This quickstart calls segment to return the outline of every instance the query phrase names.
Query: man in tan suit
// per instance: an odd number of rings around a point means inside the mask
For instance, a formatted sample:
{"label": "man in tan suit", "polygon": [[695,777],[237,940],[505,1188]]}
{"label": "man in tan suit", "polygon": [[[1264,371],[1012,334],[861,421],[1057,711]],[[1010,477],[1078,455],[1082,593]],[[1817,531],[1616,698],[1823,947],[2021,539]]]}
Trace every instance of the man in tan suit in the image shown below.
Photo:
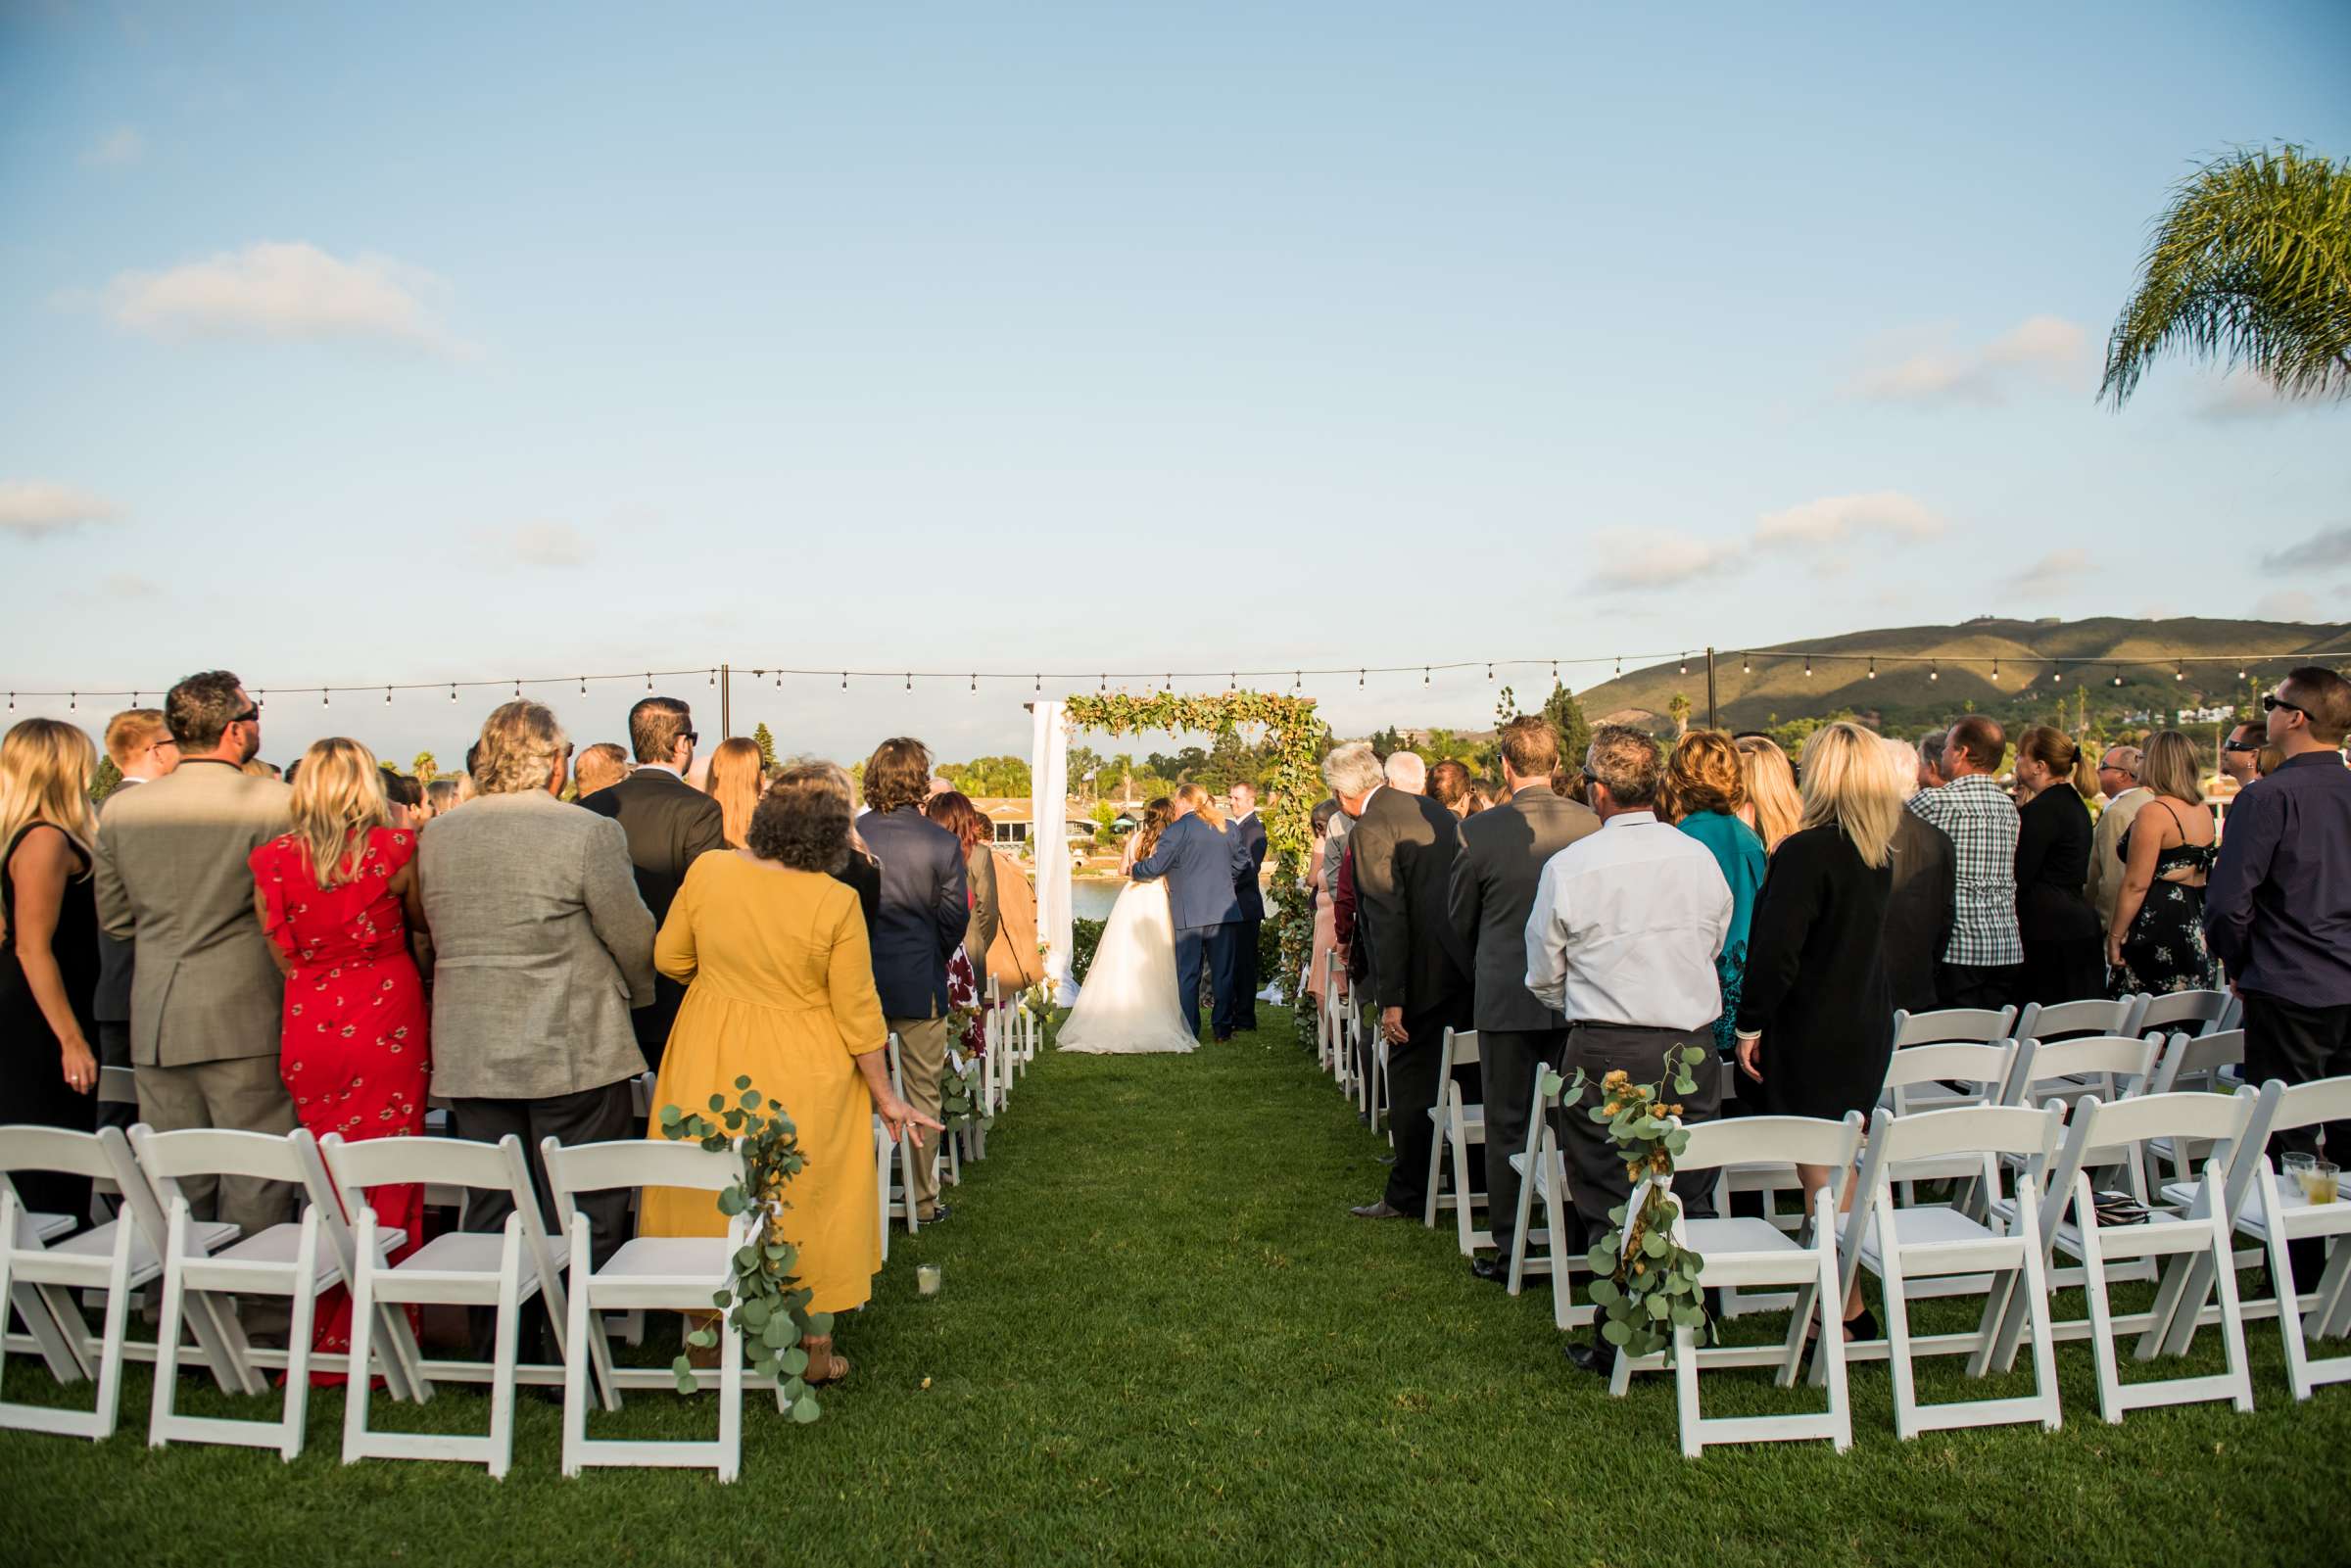
{"label": "man in tan suit", "polygon": [[[214,671],[188,677],[169,690],[164,714],[181,756],[177,770],[109,801],[96,840],[96,890],[100,923],[107,937],[136,943],[130,1005],[131,1053],[142,1119],[159,1131],[204,1127],[284,1134],[297,1124],[294,1106],[279,1074],[284,985],[255,913],[249,852],[289,830],[289,787],[240,771],[260,747],[260,711],[231,672]],[[210,1182],[181,1182],[199,1215],[234,1223],[249,1236],[290,1216],[290,1194],[284,1185],[232,1176],[220,1181],[216,1201]]]}
{"label": "man in tan suit", "polygon": [[2136,784],[2142,754],[2136,746],[2120,745],[2107,748],[2096,774],[2104,803],[2093,833],[2093,843],[2086,894],[2096,911],[2102,931],[2111,924],[2123,878],[2123,866],[2119,852],[2122,838],[2140,808],[2153,798],[2152,792]]}

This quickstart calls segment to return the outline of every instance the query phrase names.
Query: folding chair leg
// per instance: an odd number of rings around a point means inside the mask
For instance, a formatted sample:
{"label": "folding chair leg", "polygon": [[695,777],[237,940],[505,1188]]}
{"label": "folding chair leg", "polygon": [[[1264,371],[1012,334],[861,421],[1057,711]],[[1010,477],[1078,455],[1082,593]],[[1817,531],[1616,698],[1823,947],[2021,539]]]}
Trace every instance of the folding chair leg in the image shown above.
{"label": "folding chair leg", "polygon": [[[1685,1458],[1696,1459],[1703,1455],[1703,1446],[1701,1434],[1701,1412],[1697,1347],[1691,1330],[1677,1324],[1672,1331],[1678,1419],[1681,1452]],[[1620,1354],[1617,1359],[1621,1365],[1626,1358]]]}
{"label": "folding chair leg", "polygon": [[[281,1459],[289,1463],[299,1457],[304,1442],[310,1380],[309,1369],[317,1290],[316,1281],[317,1253],[320,1242],[318,1217],[314,1208],[306,1210],[297,1260],[298,1286],[290,1306]],[[358,1375],[366,1375],[363,1366]]]}
{"label": "folding chair leg", "polygon": [[[587,1399],[588,1357],[582,1351],[599,1331],[590,1308],[590,1261],[585,1216],[575,1221],[570,1240],[568,1353],[565,1357],[560,1473],[567,1478],[578,1476],[583,1469]],[[617,1388],[607,1376],[604,1393],[608,1402],[617,1403]]]}
{"label": "folding chair leg", "polygon": [[722,1484],[736,1481],[740,1468],[743,1375],[743,1335],[731,1325],[722,1321],[718,1326],[721,1349],[720,1400],[717,1477]]}
{"label": "folding chair leg", "polygon": [[[1876,1210],[1875,1222],[1878,1234],[1883,1303],[1887,1312],[1886,1328],[1895,1400],[1895,1415],[1897,1438],[1907,1442],[1921,1434],[1912,1363],[1905,1287],[1895,1228],[1891,1211],[1882,1206]],[[1824,1325],[1823,1341],[1828,1332]]]}
{"label": "folding chair leg", "polygon": [[2076,1209],[2082,1243],[2082,1267],[2091,1328],[2091,1345],[2102,1417],[2110,1424],[2121,1424],[2125,1413],[2111,1329],[2112,1314],[2107,1292],[2102,1247],[2098,1239],[2093,1196],[2086,1173],[2077,1176]]}
{"label": "folding chair leg", "polygon": [[[2233,1384],[2231,1405],[2239,1413],[2250,1413],[2254,1406],[2249,1364],[2232,1258],[2232,1228],[2225,1217],[2217,1212],[2211,1216],[2214,1256],[2219,1262],[2216,1278],[2220,1307],[2220,1323],[2228,1374]],[[2294,1298],[2289,1294],[2279,1295],[2280,1319],[2290,1316]]]}
{"label": "folding chair leg", "polygon": [[[1528,1244],[1527,1231],[1532,1212],[1533,1197],[1538,1178],[1538,1167],[1545,1154],[1539,1140],[1535,1159],[1521,1174],[1514,1212],[1513,1239],[1508,1281],[1508,1293],[1514,1298],[1521,1293]],[[1553,1247],[1555,1268],[1559,1267],[1558,1246],[1555,1240]]]}
{"label": "folding chair leg", "polygon": [[493,1479],[504,1480],[510,1467],[515,1400],[518,1321],[520,1314],[521,1228],[519,1214],[509,1214],[505,1225],[496,1312],[489,1446],[488,1472]]}
{"label": "folding chair leg", "polygon": [[[153,1449],[167,1446],[172,1418],[185,1295],[182,1274],[189,1211],[184,1199],[171,1200],[167,1222],[166,1268],[156,1340],[157,1352],[152,1389],[149,1445]],[[232,1347],[232,1356],[240,1347]]]}
{"label": "folding chair leg", "polygon": [[360,1262],[351,1289],[351,1342],[348,1359],[342,1460],[346,1466],[365,1456],[368,1409],[372,1395],[373,1322],[376,1241],[372,1210],[363,1210],[354,1231],[355,1252]]}

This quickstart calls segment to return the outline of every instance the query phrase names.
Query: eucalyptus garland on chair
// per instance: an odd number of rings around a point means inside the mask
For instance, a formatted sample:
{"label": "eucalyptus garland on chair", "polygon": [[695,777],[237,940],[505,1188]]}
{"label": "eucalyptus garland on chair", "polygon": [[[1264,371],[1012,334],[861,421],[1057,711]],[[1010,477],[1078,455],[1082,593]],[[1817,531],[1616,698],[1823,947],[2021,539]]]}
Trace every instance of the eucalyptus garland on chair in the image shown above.
{"label": "eucalyptus garland on chair", "polygon": [[[1662,1352],[1671,1362],[1675,1327],[1689,1328],[1703,1340],[1713,1333],[1698,1279],[1703,1258],[1675,1241],[1670,1187],[1676,1158],[1687,1147],[1688,1133],[1671,1122],[1683,1107],[1664,1093],[1668,1078],[1676,1097],[1697,1092],[1696,1070],[1711,1068],[1709,1052],[1696,1045],[1668,1049],[1662,1077],[1657,1084],[1636,1084],[1622,1069],[1607,1073],[1598,1086],[1600,1101],[1588,1114],[1590,1120],[1607,1123],[1609,1136],[1620,1148],[1629,1184],[1645,1194],[1640,1213],[1625,1227],[1630,1203],[1612,1207],[1607,1214],[1619,1233],[1592,1244],[1586,1261],[1595,1278],[1588,1291],[1600,1311],[1599,1335],[1621,1354],[1642,1356]],[[1579,1105],[1593,1085],[1580,1068],[1559,1100],[1562,1111]],[[1561,1076],[1547,1069],[1540,1092],[1561,1092]]]}
{"label": "eucalyptus garland on chair", "polygon": [[[1234,689],[1225,693],[1180,694],[1170,692],[1075,694],[1065,700],[1065,717],[1072,728],[1101,729],[1113,736],[1149,731],[1231,735],[1245,725],[1266,725],[1275,752],[1267,782],[1265,823],[1275,869],[1271,886],[1281,952],[1280,983],[1286,996],[1294,993],[1312,954],[1314,905],[1302,884],[1313,840],[1312,811],[1323,792],[1319,768],[1325,733],[1312,697]],[[1311,1039],[1314,1024],[1302,1006],[1293,1015],[1301,1041]]]}
{"label": "eucalyptus garland on chair", "polygon": [[[737,1077],[738,1105],[728,1109],[723,1095],[713,1094],[707,1104],[717,1119],[671,1105],[662,1107],[657,1120],[665,1138],[698,1140],[704,1149],[719,1154],[739,1141],[745,1177],[716,1194],[717,1211],[731,1221],[747,1213],[755,1216],[747,1228],[751,1239],[733,1254],[731,1284],[714,1293],[713,1304],[742,1335],[746,1371],[776,1379],[793,1421],[808,1424],[822,1413],[816,1396],[801,1379],[811,1360],[801,1342],[830,1336],[832,1315],[807,1309],[813,1295],[792,1276],[798,1250],[783,1236],[784,1188],[805,1165],[793,1124],[780,1107],[765,1101],[748,1076]],[[681,1353],[672,1365],[679,1392],[691,1394],[698,1387],[689,1354]],[[687,1346],[706,1350],[718,1345],[716,1328],[700,1327],[686,1335]]]}

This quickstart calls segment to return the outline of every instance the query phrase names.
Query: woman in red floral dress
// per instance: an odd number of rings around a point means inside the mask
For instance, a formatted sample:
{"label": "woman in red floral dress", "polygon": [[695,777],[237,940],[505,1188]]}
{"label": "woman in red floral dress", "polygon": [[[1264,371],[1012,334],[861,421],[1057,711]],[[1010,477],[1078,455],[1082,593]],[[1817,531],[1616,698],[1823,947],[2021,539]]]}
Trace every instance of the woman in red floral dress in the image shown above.
{"label": "woman in red floral dress", "polygon": [[[317,1136],[338,1132],[345,1141],[422,1134],[427,1103],[429,1007],[408,938],[425,927],[415,867],[416,834],[393,828],[378,763],[365,747],[349,738],[329,738],[312,744],[298,767],[291,804],[293,831],[256,848],[248,859],[256,883],[256,908],[286,980],[280,1070],[304,1126]],[[400,1228],[408,1239],[394,1260],[421,1243],[422,1189],[408,1185],[372,1189],[367,1196],[381,1226]],[[319,1302],[314,1349],[338,1354],[349,1349],[350,1303],[339,1286]],[[340,1376],[321,1374],[313,1382],[340,1383]]]}

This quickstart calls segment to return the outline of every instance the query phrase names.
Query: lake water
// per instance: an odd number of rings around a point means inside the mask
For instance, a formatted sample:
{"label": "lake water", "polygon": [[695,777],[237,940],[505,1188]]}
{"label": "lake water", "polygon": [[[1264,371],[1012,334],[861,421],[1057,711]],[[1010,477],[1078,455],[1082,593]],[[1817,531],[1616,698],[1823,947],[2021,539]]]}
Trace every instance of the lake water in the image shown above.
{"label": "lake water", "polygon": [[1101,921],[1107,920],[1119,895],[1128,884],[1125,878],[1073,879],[1072,886],[1072,906],[1074,916],[1079,919]]}

